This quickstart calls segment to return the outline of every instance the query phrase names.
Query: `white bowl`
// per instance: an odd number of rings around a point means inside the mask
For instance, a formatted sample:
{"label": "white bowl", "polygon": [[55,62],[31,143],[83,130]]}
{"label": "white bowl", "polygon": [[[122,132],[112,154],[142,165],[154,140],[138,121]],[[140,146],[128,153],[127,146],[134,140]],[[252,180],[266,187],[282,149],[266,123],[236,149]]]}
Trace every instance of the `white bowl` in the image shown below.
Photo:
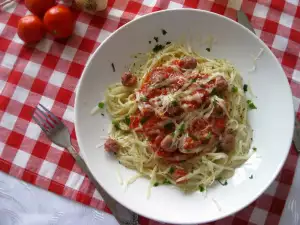
{"label": "white bowl", "polygon": [[[291,91],[284,73],[276,58],[263,42],[247,29],[232,20],[216,14],[204,11],[187,9],[163,11],[144,16],[127,24],[119,29],[103,42],[89,60],[80,81],[76,98],[75,109],[76,118],[75,123],[79,146],[86,156],[88,165],[98,181],[107,192],[119,202],[133,211],[146,217],[159,221],[177,224],[186,224],[203,223],[220,219],[240,210],[252,202],[261,195],[276,177],[283,165],[288,154],[293,132],[294,116]],[[258,109],[250,111],[250,123],[254,131],[253,146],[257,147],[257,151],[241,168],[237,169],[234,177],[229,180],[227,186],[215,185],[208,190],[205,194],[198,192],[186,195],[174,187],[168,186],[153,187],[150,199],[146,197],[147,188],[149,183],[148,179],[139,179],[125,190],[118,180],[117,171],[119,170],[124,181],[137,173],[120,165],[117,160],[106,153],[103,148],[96,148],[97,144],[105,142],[99,137],[106,136],[111,122],[106,112],[104,118],[100,113],[91,117],[90,111],[100,101],[104,99],[104,91],[108,85],[120,81],[120,77],[127,67],[133,60],[132,55],[141,52],[151,51],[154,45],[153,36],[158,36],[162,43],[169,41],[189,40],[193,48],[202,55],[211,58],[225,58],[234,63],[241,73],[246,84],[249,80],[253,92],[258,97],[253,100]],[[260,59],[256,61],[257,68],[253,73],[247,73],[253,66],[253,56],[257,55],[263,49]],[[205,42],[211,36],[215,40],[211,52],[207,52]],[[162,36],[161,29],[165,29],[168,33]],[[113,72],[111,62],[115,64],[116,72]],[[248,178],[253,174],[253,179]],[[151,40],[152,44],[147,43]]]}

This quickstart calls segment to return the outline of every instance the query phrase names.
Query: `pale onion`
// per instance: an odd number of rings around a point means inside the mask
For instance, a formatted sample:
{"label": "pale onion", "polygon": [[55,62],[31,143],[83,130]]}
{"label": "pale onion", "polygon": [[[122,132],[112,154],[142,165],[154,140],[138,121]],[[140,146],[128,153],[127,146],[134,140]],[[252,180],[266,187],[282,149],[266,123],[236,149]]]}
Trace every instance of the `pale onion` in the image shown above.
{"label": "pale onion", "polygon": [[107,0],[75,0],[75,4],[76,4],[78,8],[86,12],[91,13],[96,13],[94,12],[105,10],[107,6]]}

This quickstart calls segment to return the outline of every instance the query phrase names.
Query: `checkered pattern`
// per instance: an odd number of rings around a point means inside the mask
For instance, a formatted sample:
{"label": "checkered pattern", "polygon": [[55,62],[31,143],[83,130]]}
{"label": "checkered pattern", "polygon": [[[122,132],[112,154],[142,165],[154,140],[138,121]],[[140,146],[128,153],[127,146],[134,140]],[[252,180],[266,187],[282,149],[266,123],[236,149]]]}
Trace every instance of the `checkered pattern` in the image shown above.
{"label": "checkered pattern", "polygon": [[[75,33],[70,39],[62,41],[54,41],[52,37],[48,36],[35,46],[25,46],[16,34],[16,27],[19,19],[28,13],[22,1],[16,1],[2,9],[0,13],[0,118],[0,169],[5,172],[21,179],[48,190],[77,201],[109,212],[101,197],[73,160],[72,156],[61,148],[51,143],[32,120],[31,116],[35,106],[39,103],[43,104],[64,121],[71,131],[72,142],[77,146],[73,122],[74,116],[74,91],[89,56],[99,45],[108,36],[119,27],[131,20],[147,13],[164,9],[188,7],[209,10],[236,20],[236,11],[242,7],[243,11],[248,15],[257,34],[266,43],[276,56],[282,65],[288,78],[294,97],[295,112],[300,112],[299,106],[300,102],[300,8],[298,0],[270,0],[248,1],[234,0],[228,1],[214,0],[133,0],[129,1],[117,0],[110,0],[106,11],[94,16],[79,12],[75,12],[77,22]],[[263,195],[249,206],[236,214],[211,224],[272,224],[278,224],[293,178],[296,165],[296,155],[292,146],[287,162],[278,177]],[[158,223],[141,217],[139,222],[143,225],[157,225]]]}

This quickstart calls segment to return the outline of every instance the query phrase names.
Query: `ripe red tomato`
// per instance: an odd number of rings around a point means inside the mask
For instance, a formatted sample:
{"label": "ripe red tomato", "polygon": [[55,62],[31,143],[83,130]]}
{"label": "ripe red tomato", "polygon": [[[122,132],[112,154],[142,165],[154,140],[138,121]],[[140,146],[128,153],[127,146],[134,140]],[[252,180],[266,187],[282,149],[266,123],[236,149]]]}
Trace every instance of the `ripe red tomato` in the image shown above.
{"label": "ripe red tomato", "polygon": [[75,22],[73,15],[70,9],[65,6],[61,5],[57,5],[49,9],[46,13],[44,17],[44,23],[46,28],[54,37],[59,38],[65,38],[69,37],[72,33],[74,28]]}
{"label": "ripe red tomato", "polygon": [[28,43],[32,43],[37,42],[41,40],[45,34],[45,29],[43,24],[39,17],[33,15],[29,15],[24,17],[23,17],[19,20],[18,25],[18,31],[17,31],[19,36],[24,42]]}
{"label": "ripe red tomato", "polygon": [[28,9],[30,11],[34,14],[41,17],[44,15],[47,10],[55,5],[55,0],[25,0],[25,5]]}

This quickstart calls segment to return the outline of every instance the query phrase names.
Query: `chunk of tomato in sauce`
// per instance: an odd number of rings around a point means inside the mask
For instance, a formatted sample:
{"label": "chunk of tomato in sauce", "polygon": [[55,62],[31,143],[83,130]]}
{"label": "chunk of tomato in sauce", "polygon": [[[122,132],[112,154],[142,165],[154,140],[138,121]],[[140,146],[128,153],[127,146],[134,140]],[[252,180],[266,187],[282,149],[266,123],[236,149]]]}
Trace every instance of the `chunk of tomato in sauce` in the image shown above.
{"label": "chunk of tomato in sauce", "polygon": [[130,119],[130,123],[129,127],[130,129],[134,129],[138,127],[139,127],[140,119],[140,117],[138,116],[131,116]]}
{"label": "chunk of tomato in sauce", "polygon": [[225,128],[226,122],[225,118],[215,118],[215,126],[220,129],[224,129]]}
{"label": "chunk of tomato in sauce", "polygon": [[[186,176],[187,174],[187,172],[183,169],[176,169],[173,174],[173,178],[175,181],[182,177]],[[185,179],[176,183],[178,183],[178,184],[187,182],[187,179]]]}
{"label": "chunk of tomato in sauce", "polygon": [[150,99],[161,95],[162,94],[162,90],[160,89],[156,89],[158,88],[150,90],[149,90],[146,96],[147,96],[148,99]]}
{"label": "chunk of tomato in sauce", "polygon": [[181,104],[185,104],[186,106],[186,108],[188,111],[192,111],[200,107],[202,105],[198,102],[196,101],[181,101]]}
{"label": "chunk of tomato in sauce", "polygon": [[159,118],[155,116],[151,116],[151,117],[146,118],[146,120],[143,124],[143,129],[145,130],[154,129],[152,128],[158,124],[156,123],[158,123],[162,120],[160,119]]}
{"label": "chunk of tomato in sauce", "polygon": [[208,126],[208,122],[203,119],[197,119],[199,120],[194,121],[192,125],[189,130],[191,133],[195,131],[200,131],[204,129]]}
{"label": "chunk of tomato in sauce", "polygon": [[194,139],[190,137],[186,137],[184,141],[183,148],[184,146],[184,149],[188,150],[196,148],[200,146],[201,145],[201,141],[194,140]]}
{"label": "chunk of tomato in sauce", "polygon": [[161,143],[161,142],[164,138],[166,136],[162,135],[158,135],[155,139],[153,143],[154,143],[155,146],[159,147]]}
{"label": "chunk of tomato in sauce", "polygon": [[177,59],[176,59],[172,61],[172,64],[175,65],[180,66],[181,62],[181,60]]}
{"label": "chunk of tomato in sauce", "polygon": [[156,152],[157,156],[158,156],[163,158],[172,156],[172,153],[166,152],[162,150],[157,150]]}

